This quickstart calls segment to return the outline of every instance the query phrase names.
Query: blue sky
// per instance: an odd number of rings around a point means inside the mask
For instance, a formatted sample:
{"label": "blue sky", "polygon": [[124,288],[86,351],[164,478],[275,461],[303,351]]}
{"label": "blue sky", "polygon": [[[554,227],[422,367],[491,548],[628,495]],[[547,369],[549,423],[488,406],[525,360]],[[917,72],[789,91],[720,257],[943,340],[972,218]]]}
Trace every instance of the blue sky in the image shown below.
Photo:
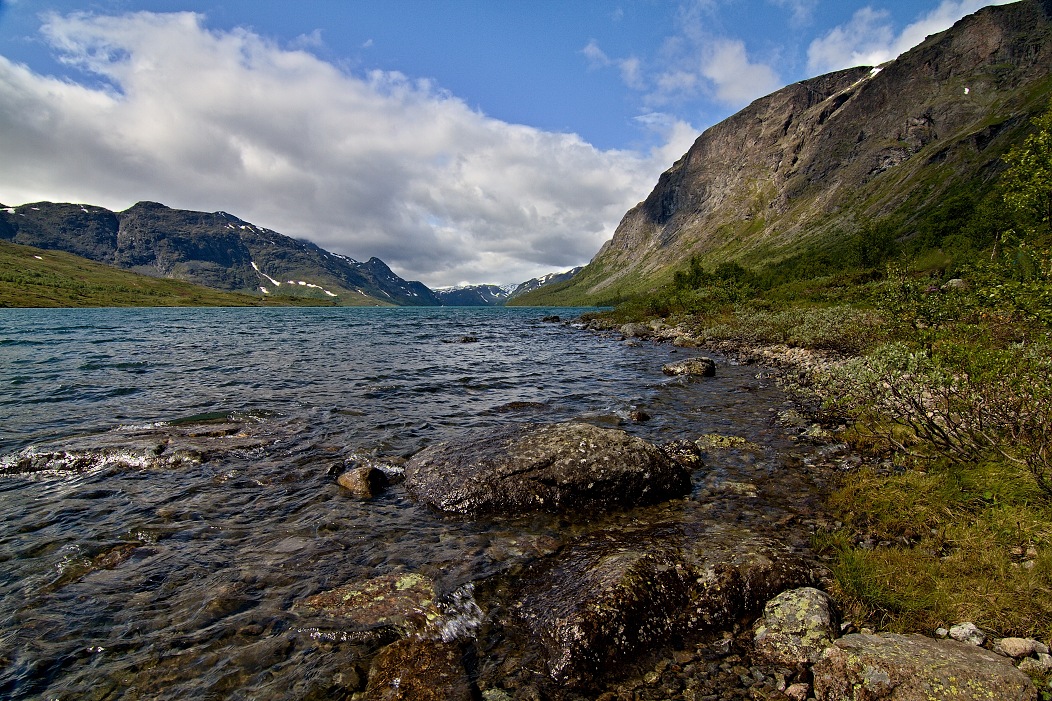
{"label": "blue sky", "polygon": [[785,84],[844,67],[885,62],[987,3],[981,0],[623,0],[422,2],[418,0],[277,2],[238,0],[0,0],[0,192],[0,202],[10,205],[42,200],[89,202],[120,210],[144,198],[183,208],[224,211],[353,257],[380,256],[402,275],[435,286],[471,282],[511,283],[585,263],[611,235],[618,222],[704,129]]}

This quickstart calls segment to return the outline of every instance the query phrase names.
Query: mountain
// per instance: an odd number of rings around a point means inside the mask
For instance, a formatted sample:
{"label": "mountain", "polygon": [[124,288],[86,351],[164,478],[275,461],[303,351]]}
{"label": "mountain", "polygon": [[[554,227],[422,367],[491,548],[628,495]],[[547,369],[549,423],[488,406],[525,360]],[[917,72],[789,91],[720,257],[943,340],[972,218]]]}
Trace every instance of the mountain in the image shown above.
{"label": "mountain", "polygon": [[258,227],[225,212],[208,213],[173,209],[154,202],[141,202],[122,212],[86,205],[42,202],[15,207],[0,207],[0,239],[41,249],[65,251],[95,261],[155,277],[183,280],[219,290],[279,297],[308,297],[343,305],[364,306],[384,305],[429,306],[439,305],[439,298],[421,283],[403,280],[377,257],[364,263],[329,252],[309,242],[293,239],[268,229]]}
{"label": "mountain", "polygon": [[61,251],[39,249],[0,240],[0,307],[101,307],[249,306],[310,304],[309,300],[285,297],[267,298],[220,291],[182,281],[145,276]]}
{"label": "mountain", "polygon": [[515,299],[529,293],[544,287],[555,285],[569,281],[583,269],[582,267],[575,267],[574,269],[559,273],[551,273],[539,278],[535,278],[520,284],[511,292],[510,299]]}
{"label": "mountain", "polygon": [[503,306],[517,286],[501,286],[488,284],[440,288],[433,290],[443,306]]}
{"label": "mountain", "polygon": [[1052,0],[1023,0],[1014,4],[984,8],[883,66],[851,68],[794,84],[760,99],[702,134],[682,158],[661,176],[650,195],[626,214],[612,237],[570,283],[524,295],[517,303],[579,304],[608,302],[657,288],[696,255],[708,267],[732,261],[746,266],[769,265],[830,250],[877,222],[899,241],[907,241],[921,229],[941,226],[936,220],[952,201],[971,207],[1002,170],[1001,155],[1026,135],[1031,117],[1047,109],[1052,91]]}

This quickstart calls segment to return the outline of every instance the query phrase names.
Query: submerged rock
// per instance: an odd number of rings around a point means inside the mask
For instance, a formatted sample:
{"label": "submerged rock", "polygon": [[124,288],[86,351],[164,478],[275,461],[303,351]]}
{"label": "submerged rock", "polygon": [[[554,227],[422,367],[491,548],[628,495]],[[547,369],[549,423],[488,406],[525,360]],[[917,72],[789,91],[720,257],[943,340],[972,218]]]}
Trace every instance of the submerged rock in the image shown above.
{"label": "submerged rock", "polygon": [[462,661],[463,653],[459,645],[428,640],[413,639],[400,641],[385,647],[373,661],[364,698],[368,701],[472,701],[473,697],[471,683]]}
{"label": "submerged rock", "polygon": [[380,639],[393,632],[396,638],[422,632],[441,616],[432,579],[413,573],[394,573],[367,580],[348,584],[311,596],[294,606],[294,610],[318,613],[341,619],[341,624],[364,638],[376,637]]}
{"label": "submerged rock", "polygon": [[713,377],[716,373],[716,368],[715,363],[711,358],[705,357],[697,357],[663,365],[662,372],[667,375],[676,376],[692,376]]}
{"label": "submerged rock", "polygon": [[691,487],[690,473],[654,446],[619,430],[605,429],[582,423],[512,426],[461,440],[444,442],[421,451],[408,462],[405,469],[407,490],[416,500],[441,511],[473,515],[488,514],[520,514],[538,511],[559,512],[576,509],[610,509],[652,504],[688,493]]}
{"label": "submerged rock", "polygon": [[1033,683],[1006,658],[976,646],[951,640],[936,640],[919,635],[880,634],[876,635],[850,634],[837,641],[813,667],[815,698],[819,701],[924,701],[928,699],[1035,701],[1038,696]]}
{"label": "submerged rock", "polygon": [[517,579],[511,597],[509,620],[505,624],[511,635],[523,635],[542,644],[545,655],[544,664],[551,679],[561,686],[586,687],[609,674],[617,674],[625,663],[668,644],[676,636],[733,625],[740,617],[757,612],[766,601],[785,589],[812,582],[812,573],[800,557],[784,544],[741,528],[705,528],[697,524],[618,528],[588,536],[552,557],[534,563]]}

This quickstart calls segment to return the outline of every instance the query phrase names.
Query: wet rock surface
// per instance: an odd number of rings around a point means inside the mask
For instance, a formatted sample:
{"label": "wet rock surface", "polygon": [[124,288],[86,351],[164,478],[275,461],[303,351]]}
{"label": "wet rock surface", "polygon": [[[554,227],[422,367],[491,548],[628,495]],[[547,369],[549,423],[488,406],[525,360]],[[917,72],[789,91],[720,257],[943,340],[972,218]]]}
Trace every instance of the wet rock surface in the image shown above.
{"label": "wet rock surface", "polygon": [[851,634],[838,639],[813,668],[815,697],[818,701],[860,701],[864,700],[923,701],[929,699],[960,699],[964,701],[991,699],[1002,701],[1032,701],[1038,698],[1037,691],[1029,678],[1013,666],[1009,659],[979,647],[951,640],[936,640],[919,635],[880,634],[876,635]]}
{"label": "wet rock surface", "polygon": [[555,556],[532,563],[511,585],[505,596],[507,611],[499,622],[513,649],[522,649],[521,636],[541,642],[542,656],[519,661],[522,669],[542,669],[544,677],[562,687],[585,688],[610,675],[617,676],[621,666],[687,635],[732,627],[739,619],[756,613],[768,599],[784,589],[813,581],[815,575],[799,555],[777,540],[736,527],[714,528],[691,524],[627,527],[592,534],[568,546]]}
{"label": "wet rock surface", "polygon": [[716,367],[715,363],[711,358],[703,357],[698,357],[663,365],[662,370],[664,374],[672,376],[684,376],[713,377],[716,373]]}
{"label": "wet rock surface", "polygon": [[439,618],[440,612],[437,606],[433,581],[423,575],[406,573],[386,575],[365,581],[351,583],[313,595],[296,604],[293,609],[322,614],[339,620],[344,630],[355,632],[362,638],[403,637],[424,631],[430,622]]}
{"label": "wet rock surface", "polygon": [[140,427],[122,427],[103,435],[63,441],[61,446],[45,446],[25,450],[0,462],[0,475],[31,474],[83,473],[101,469],[126,470],[159,469],[173,469],[205,462],[235,452],[256,451],[266,446],[271,440],[257,433],[253,422],[224,419],[202,420],[184,423],[161,423]]}
{"label": "wet rock surface", "polygon": [[415,639],[401,641],[387,647],[376,657],[370,670],[367,688],[362,698],[367,701],[470,701],[474,698],[470,679],[462,661],[463,651],[458,644]]}
{"label": "wet rock surface", "polygon": [[557,512],[578,509],[609,509],[651,504],[690,492],[691,473],[649,443],[618,430],[604,429],[582,423],[561,424],[512,426],[459,441],[448,441],[425,449],[410,459],[405,468],[406,487],[414,499],[440,511],[471,515],[490,514],[521,514],[536,511]]}

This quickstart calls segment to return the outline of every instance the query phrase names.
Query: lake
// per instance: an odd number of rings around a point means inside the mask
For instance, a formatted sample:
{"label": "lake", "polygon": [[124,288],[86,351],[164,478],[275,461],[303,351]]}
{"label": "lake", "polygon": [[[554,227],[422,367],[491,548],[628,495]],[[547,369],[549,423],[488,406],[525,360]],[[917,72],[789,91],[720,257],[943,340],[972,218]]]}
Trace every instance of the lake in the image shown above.
{"label": "lake", "polygon": [[[762,369],[719,361],[718,377],[698,383],[662,375],[661,364],[701,353],[646,343],[635,345],[542,318],[553,313],[570,320],[582,310],[514,308],[253,309],[134,309],[0,310],[0,472],[0,629],[0,697],[49,699],[188,698],[300,699],[329,691],[362,649],[335,621],[296,610],[296,602],[342,583],[401,572],[425,573],[441,592],[470,596],[472,584],[536,556],[593,525],[559,517],[450,519],[414,504],[398,486],[369,501],[350,497],[333,479],[342,466],[365,460],[393,464],[434,442],[509,423],[578,420],[623,429],[656,443],[714,433],[742,436],[761,450],[714,459],[695,480],[694,503],[706,503],[706,517],[767,520],[775,506],[751,507],[719,486],[773,478],[802,459],[790,429],[775,420],[790,404]],[[479,621],[461,620],[463,635],[472,636]],[[644,423],[630,420],[637,409],[653,417]],[[483,617],[472,604],[457,615]]]}

